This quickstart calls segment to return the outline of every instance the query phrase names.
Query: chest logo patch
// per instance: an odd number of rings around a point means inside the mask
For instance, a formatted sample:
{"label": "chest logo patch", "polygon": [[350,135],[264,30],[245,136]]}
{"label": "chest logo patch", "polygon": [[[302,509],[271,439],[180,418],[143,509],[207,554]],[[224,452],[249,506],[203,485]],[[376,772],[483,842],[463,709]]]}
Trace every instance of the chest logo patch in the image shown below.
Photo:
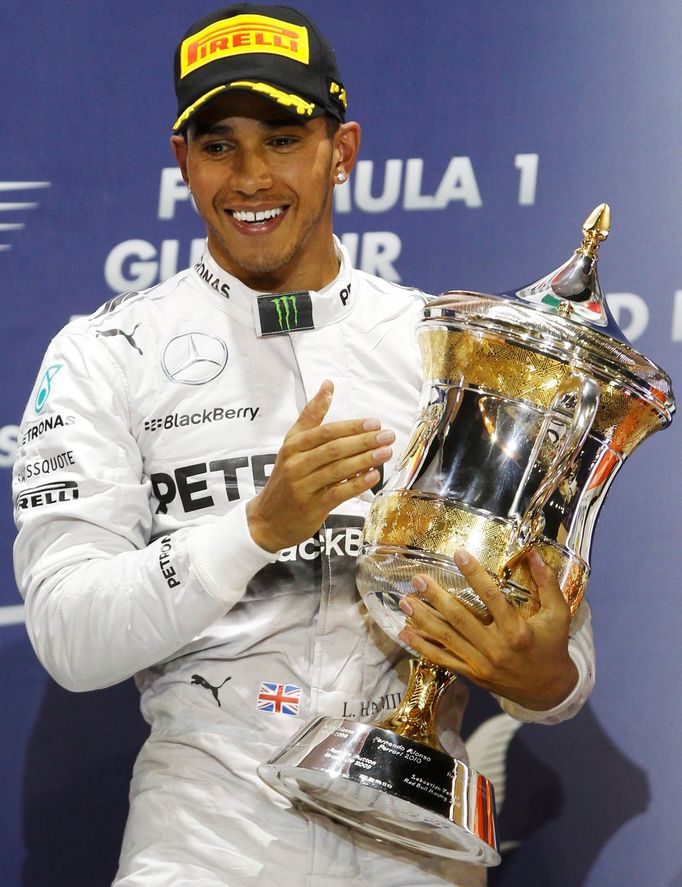
{"label": "chest logo patch", "polygon": [[269,336],[289,333],[294,331],[314,329],[313,313],[311,297],[308,291],[298,291],[281,294],[267,294],[258,296],[258,308],[260,324],[260,335],[264,337]]}
{"label": "chest logo patch", "polygon": [[52,380],[62,366],[62,364],[54,364],[48,367],[43,375],[35,401],[35,410],[36,414],[42,413],[52,389]]}
{"label": "chest logo patch", "polygon": [[221,684],[215,686],[211,684],[202,676],[198,674],[192,674],[190,683],[193,685],[197,685],[204,688],[210,692],[219,707],[222,707],[219,697],[219,691],[227,682],[231,680],[231,676],[226,677]]}
{"label": "chest logo patch", "polygon": [[257,706],[258,710],[263,712],[293,716],[298,716],[302,689],[295,685],[270,682],[260,682]]}
{"label": "chest logo patch", "polygon": [[162,369],[171,382],[190,385],[202,385],[216,378],[222,371],[227,363],[228,351],[225,342],[216,336],[202,332],[194,331],[181,334],[170,339],[164,347],[161,360]]}

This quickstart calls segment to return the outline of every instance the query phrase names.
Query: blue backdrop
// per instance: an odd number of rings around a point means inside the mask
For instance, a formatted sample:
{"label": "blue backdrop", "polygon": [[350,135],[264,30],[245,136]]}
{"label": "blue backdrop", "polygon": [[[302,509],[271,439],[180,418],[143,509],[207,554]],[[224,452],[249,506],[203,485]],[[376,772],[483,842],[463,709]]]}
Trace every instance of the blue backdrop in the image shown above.
{"label": "blue backdrop", "polygon": [[[558,0],[432,0],[428,4],[395,0],[307,0],[301,5],[317,19],[337,50],[353,117],[364,125],[362,161],[337,200],[337,230],[364,269],[435,292],[457,287],[497,292],[535,279],[563,262],[579,243],[581,222],[595,205],[606,200],[613,210],[613,233],[601,249],[600,276],[618,320],[637,348],[661,364],[676,381],[682,360],[681,159],[682,6],[678,0],[603,0],[599,4]],[[129,768],[145,732],[132,683],[79,697],[58,688],[39,666],[27,640],[11,568],[12,521],[8,498],[17,424],[49,338],[74,314],[88,313],[117,291],[147,286],[187,265],[200,248],[202,226],[174,169],[168,141],[175,110],[171,73],[172,51],[185,26],[212,7],[197,0],[72,2],[5,0],[0,7],[0,81],[4,98],[0,126],[0,267],[3,282],[2,371],[6,381],[0,414],[0,481],[5,506],[0,513],[0,768],[0,881],[8,887],[97,887],[111,883],[125,812]],[[502,829],[504,864],[490,875],[491,886],[682,887],[679,828],[682,817],[680,646],[679,574],[680,424],[644,443],[618,475],[597,527],[589,595],[598,643],[598,684],[588,706],[574,721],[555,728],[523,726],[510,738]],[[498,713],[485,694],[476,694],[465,727],[469,734]]]}

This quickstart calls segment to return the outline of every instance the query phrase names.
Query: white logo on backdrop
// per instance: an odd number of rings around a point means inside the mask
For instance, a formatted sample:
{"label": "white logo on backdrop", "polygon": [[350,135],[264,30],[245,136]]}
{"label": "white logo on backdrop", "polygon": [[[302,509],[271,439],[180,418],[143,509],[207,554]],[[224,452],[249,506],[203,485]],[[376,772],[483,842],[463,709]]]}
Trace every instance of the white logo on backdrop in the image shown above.
{"label": "white logo on backdrop", "polygon": [[[7,251],[12,248],[11,237],[11,232],[19,231],[25,228],[26,223],[22,220],[25,212],[39,206],[38,201],[28,201],[21,199],[14,199],[10,200],[0,200],[0,251]],[[16,195],[12,192],[32,191],[36,189],[43,189],[49,187],[51,183],[47,182],[4,181],[0,183],[0,195],[10,191],[9,197],[23,197],[23,195]]]}

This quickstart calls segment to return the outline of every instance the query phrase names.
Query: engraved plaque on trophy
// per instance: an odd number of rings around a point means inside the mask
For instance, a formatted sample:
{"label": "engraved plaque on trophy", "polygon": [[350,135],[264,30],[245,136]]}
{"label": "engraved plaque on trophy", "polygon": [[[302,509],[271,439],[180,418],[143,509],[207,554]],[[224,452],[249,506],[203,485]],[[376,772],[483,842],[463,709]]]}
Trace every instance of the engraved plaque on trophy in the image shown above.
{"label": "engraved plaque on trophy", "polygon": [[[670,423],[675,407],[669,376],[627,342],[609,312],[596,274],[597,249],[610,227],[610,209],[603,203],[585,220],[582,243],[567,262],[532,285],[496,296],[453,290],[426,304],[418,330],[424,382],[410,440],[368,513],[357,571],[358,587],[368,612],[395,642],[407,619],[398,606],[401,596],[413,592],[412,576],[427,573],[485,622],[490,614],[455,565],[454,552],[462,547],[472,553],[493,576],[510,603],[527,619],[539,609],[538,594],[524,557],[532,546],[555,572],[572,612],[584,595],[590,572],[589,556],[596,520],[610,485],[623,462],[642,440]],[[412,660],[410,680],[398,708],[378,723],[322,716],[304,727],[259,770],[264,780],[282,793],[376,837],[428,853],[494,866],[498,861],[493,787],[487,778],[445,752],[435,732],[437,704],[456,674],[420,658]]]}

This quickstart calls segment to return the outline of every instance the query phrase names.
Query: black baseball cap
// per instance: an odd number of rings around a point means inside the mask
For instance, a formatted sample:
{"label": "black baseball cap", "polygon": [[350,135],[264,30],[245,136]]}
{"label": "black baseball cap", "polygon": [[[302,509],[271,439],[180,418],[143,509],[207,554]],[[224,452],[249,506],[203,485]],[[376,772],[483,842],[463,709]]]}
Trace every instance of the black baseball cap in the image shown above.
{"label": "black baseball cap", "polygon": [[174,64],[175,88],[178,101],[178,116],[172,132],[183,132],[195,113],[209,101],[227,90],[250,90],[277,104],[295,117],[305,119],[327,114],[343,122],[347,103],[345,90],[340,79],[334,51],[314,23],[302,13],[290,7],[236,4],[210,14],[196,21],[186,32],[176,50]]}

